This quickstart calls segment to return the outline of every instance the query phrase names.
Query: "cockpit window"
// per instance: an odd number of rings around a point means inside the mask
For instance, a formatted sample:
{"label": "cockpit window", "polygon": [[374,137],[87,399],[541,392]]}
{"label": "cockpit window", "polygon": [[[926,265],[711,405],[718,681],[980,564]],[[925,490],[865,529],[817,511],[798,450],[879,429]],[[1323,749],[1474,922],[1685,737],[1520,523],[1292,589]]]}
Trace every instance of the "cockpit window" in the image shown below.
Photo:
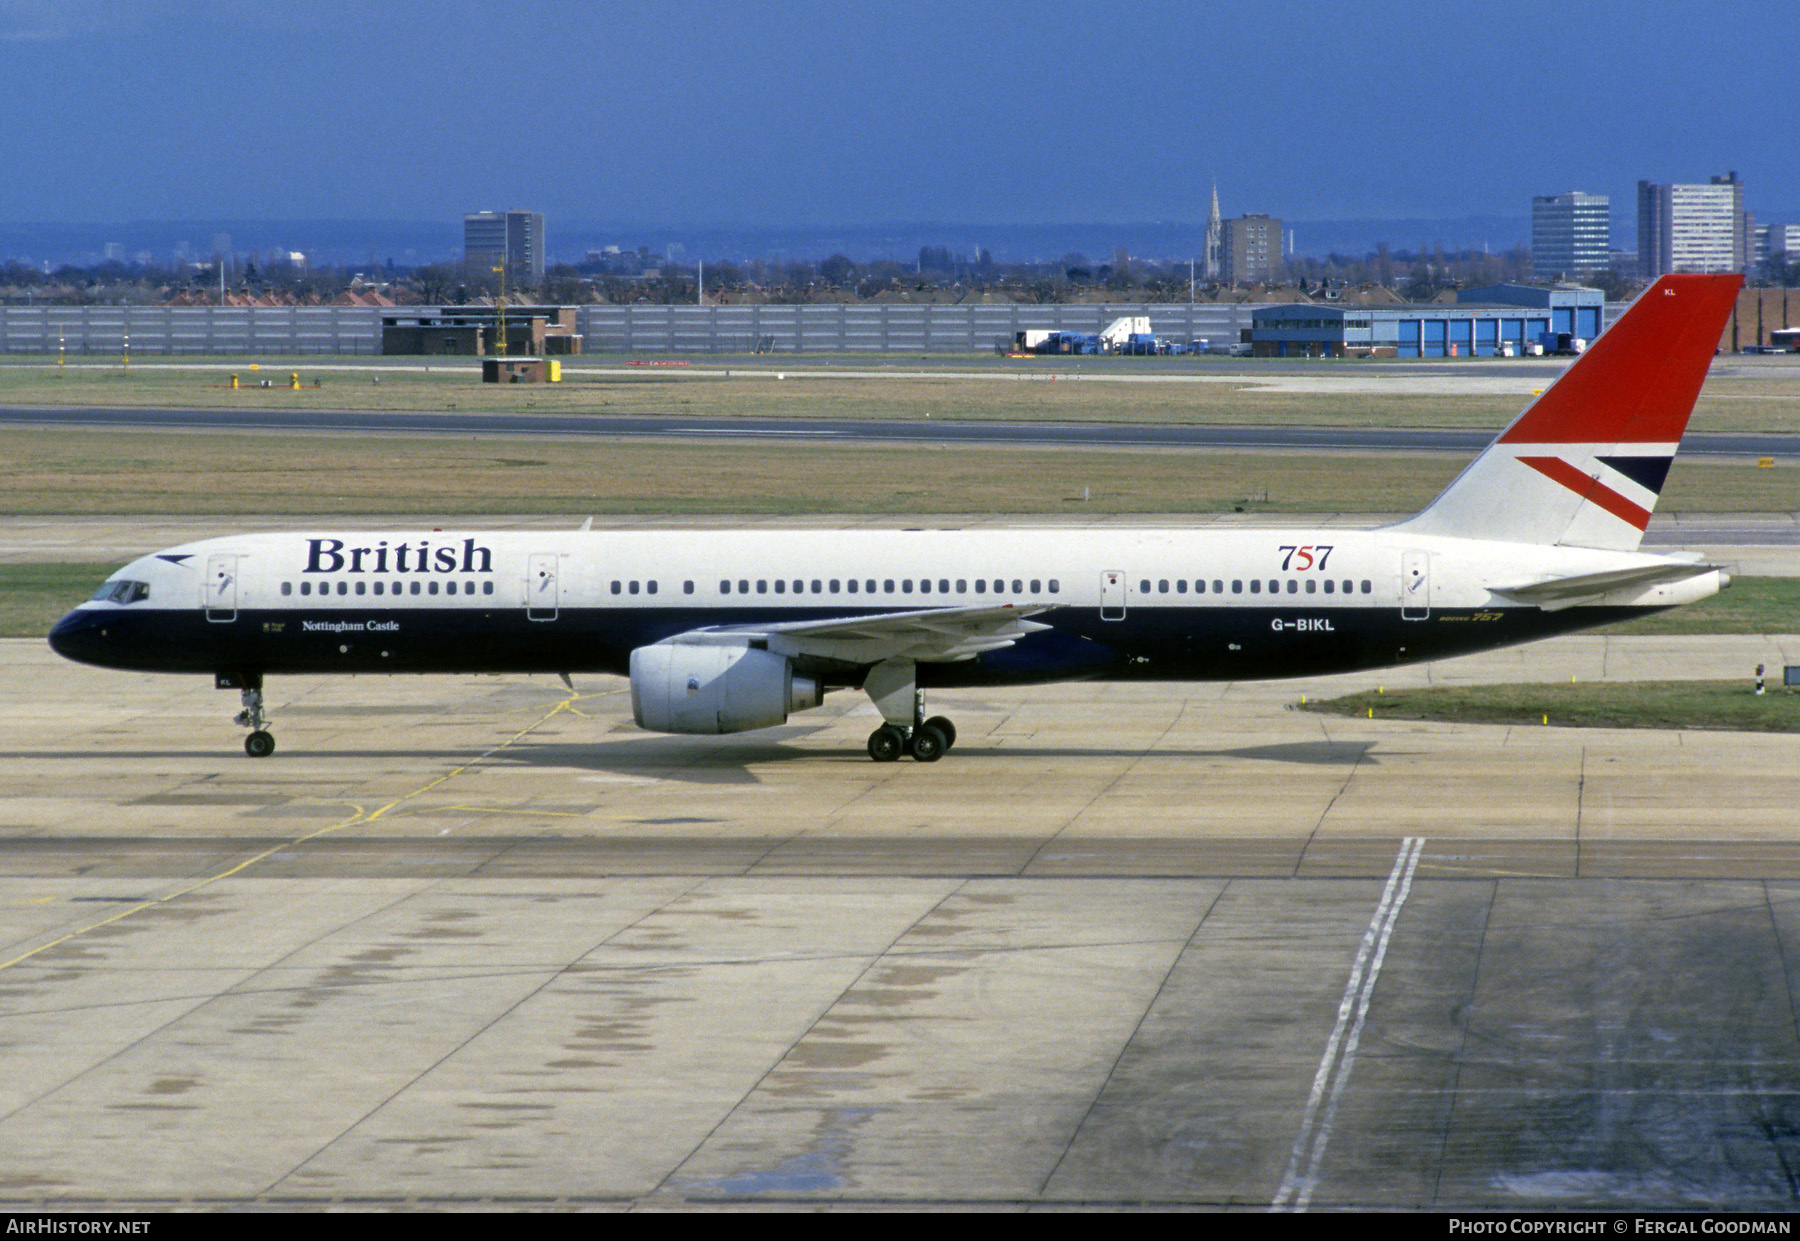
{"label": "cockpit window", "polygon": [[106,581],[91,595],[91,601],[100,601],[122,604],[134,603],[148,598],[150,594],[148,583],[122,579]]}

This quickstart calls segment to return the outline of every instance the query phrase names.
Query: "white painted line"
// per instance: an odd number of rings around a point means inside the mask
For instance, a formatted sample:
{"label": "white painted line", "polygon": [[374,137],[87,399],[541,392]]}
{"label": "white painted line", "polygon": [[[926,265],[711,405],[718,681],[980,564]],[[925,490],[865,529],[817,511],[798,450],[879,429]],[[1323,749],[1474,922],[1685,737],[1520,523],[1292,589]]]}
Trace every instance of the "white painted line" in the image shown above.
{"label": "white painted line", "polygon": [[1269,1210],[1305,1211],[1317,1185],[1319,1169],[1329,1142],[1338,1104],[1351,1073],[1360,1036],[1391,935],[1409,891],[1426,839],[1405,838],[1380,900],[1362,941],[1339,1007],[1338,1017],[1321,1060],[1284,1177]]}

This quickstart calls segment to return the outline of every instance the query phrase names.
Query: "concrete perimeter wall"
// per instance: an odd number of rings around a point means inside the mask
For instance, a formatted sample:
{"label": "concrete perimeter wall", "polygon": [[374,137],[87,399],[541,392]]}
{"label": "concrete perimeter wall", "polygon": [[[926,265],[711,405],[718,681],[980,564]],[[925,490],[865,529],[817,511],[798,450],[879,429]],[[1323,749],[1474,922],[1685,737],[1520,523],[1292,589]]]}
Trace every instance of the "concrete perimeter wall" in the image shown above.
{"label": "concrete perimeter wall", "polygon": [[1018,330],[1039,329],[1099,333],[1120,316],[1148,316],[1157,335],[1176,340],[1208,339],[1214,343],[1235,343],[1250,324],[1250,305],[1162,304],[1046,305],[838,305],[834,304],[686,306],[649,305],[580,307],[579,318],[586,353],[699,352],[746,352],[761,349],[777,352],[954,354],[992,352],[997,342],[1011,342]]}
{"label": "concrete perimeter wall", "polygon": [[[953,354],[987,352],[1027,327],[1098,333],[1120,315],[1148,315],[1160,336],[1233,343],[1250,323],[1250,307],[1237,305],[980,305],[807,305],[677,306],[580,306],[576,320],[586,354],[777,352]],[[122,354],[128,341],[133,355],[282,354],[379,354],[381,309],[353,307],[247,308],[86,307],[0,307],[0,353],[56,357],[60,346],[69,356]]]}
{"label": "concrete perimeter wall", "polygon": [[70,358],[85,355],[120,356],[128,344],[132,355],[225,354],[371,354],[379,352],[380,310],[360,307],[275,307],[271,308],[98,306],[56,307],[0,307],[0,353],[57,356],[60,347]]}
{"label": "concrete perimeter wall", "polygon": [[[1121,304],[1105,305],[726,305],[722,306],[596,305],[579,307],[577,319],[584,354],[741,353],[763,349],[781,353],[969,354],[989,352],[1025,328],[1098,333],[1120,316],[1147,316],[1159,337],[1232,345],[1251,324],[1252,304]],[[380,308],[84,307],[0,307],[0,353],[56,357],[60,346],[68,357],[122,355],[128,339],[132,355],[379,354]],[[1608,324],[1623,307],[1607,306]]]}

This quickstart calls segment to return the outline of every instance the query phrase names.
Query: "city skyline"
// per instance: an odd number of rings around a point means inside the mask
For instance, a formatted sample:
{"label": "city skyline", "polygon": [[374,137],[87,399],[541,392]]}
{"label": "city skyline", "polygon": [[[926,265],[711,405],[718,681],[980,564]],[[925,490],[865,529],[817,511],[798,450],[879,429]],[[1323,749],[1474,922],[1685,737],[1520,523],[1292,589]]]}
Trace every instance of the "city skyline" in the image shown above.
{"label": "city skyline", "polygon": [[[1483,39],[1419,44],[1418,5],[1379,0],[1339,13],[1291,0],[1206,6],[1147,4],[1126,24],[1044,20],[997,3],[784,4],[756,9],[651,0],[623,15],[532,0],[509,6],[503,28],[484,9],[437,3],[360,7],[324,0],[246,11],[217,0],[0,0],[0,73],[35,104],[32,120],[0,133],[0,158],[31,173],[0,185],[0,223],[250,219],[458,220],[467,211],[518,204],[560,222],[660,222],[660,227],[862,227],[915,220],[954,226],[1204,220],[1215,181],[1228,215],[1264,213],[1303,227],[1308,221],[1524,216],[1531,196],[1579,187],[1628,203],[1636,181],[1683,182],[1738,168],[1760,220],[1800,211],[1800,173],[1780,123],[1799,13],[1785,4],[1708,5],[1684,0],[1586,7],[1544,35],[1519,29],[1517,9],[1478,2],[1456,22]],[[530,32],[531,61],[496,60],[497,34]],[[534,101],[546,120],[523,126],[520,100]]]}

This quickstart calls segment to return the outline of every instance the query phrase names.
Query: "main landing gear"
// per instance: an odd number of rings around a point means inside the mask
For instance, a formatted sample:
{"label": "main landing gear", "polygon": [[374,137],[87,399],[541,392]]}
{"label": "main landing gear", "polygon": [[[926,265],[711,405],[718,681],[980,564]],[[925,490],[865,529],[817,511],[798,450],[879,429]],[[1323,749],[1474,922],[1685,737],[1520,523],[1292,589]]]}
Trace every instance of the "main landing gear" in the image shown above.
{"label": "main landing gear", "polygon": [[918,762],[935,762],[954,745],[957,733],[953,723],[944,716],[924,717],[924,693],[916,686],[916,665],[912,659],[893,659],[875,665],[866,678],[864,687],[886,722],[869,736],[867,747],[871,758],[878,762],[892,762],[907,752]]}
{"label": "main landing gear", "polygon": [[955,726],[947,717],[936,716],[908,728],[886,723],[875,730],[868,739],[868,753],[877,762],[896,761],[902,753],[908,753],[918,762],[934,762],[953,746],[956,734]]}
{"label": "main landing gear", "polygon": [[244,748],[247,755],[254,758],[268,757],[276,748],[275,740],[266,726],[273,722],[265,715],[261,674],[220,674],[216,674],[216,687],[221,688],[240,688],[243,709],[234,719],[235,723],[253,729],[245,738]]}

